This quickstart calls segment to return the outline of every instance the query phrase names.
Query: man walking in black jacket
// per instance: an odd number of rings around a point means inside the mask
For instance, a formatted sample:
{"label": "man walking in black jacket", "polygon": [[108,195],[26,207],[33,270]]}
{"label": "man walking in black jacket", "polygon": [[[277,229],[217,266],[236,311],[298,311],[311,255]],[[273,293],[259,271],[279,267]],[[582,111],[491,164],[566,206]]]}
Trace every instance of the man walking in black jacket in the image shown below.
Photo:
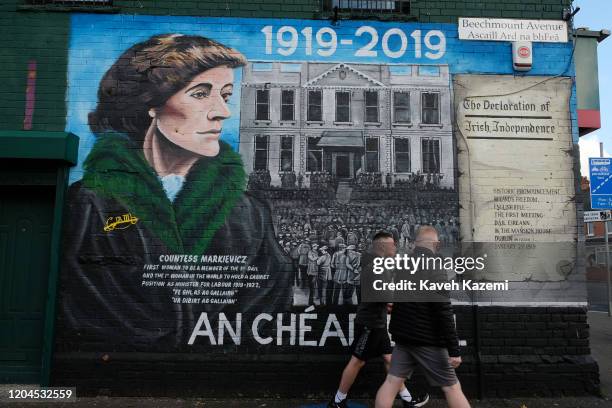
{"label": "man walking in black jacket", "polygon": [[[387,330],[387,304],[383,302],[359,303],[355,320],[354,340],[351,345],[350,350],[352,355],[343,372],[337,393],[329,403],[327,408],[347,408],[347,395],[357,376],[368,360],[382,356],[388,371],[392,350]],[[372,250],[364,253],[361,259],[362,273],[372,275],[372,266],[376,257],[395,257],[397,248],[394,236],[388,232],[380,231],[373,237]],[[411,395],[403,383],[398,385],[397,389],[391,398],[391,402],[399,392],[404,408],[416,408],[424,406],[429,400],[429,395]]]}
{"label": "man walking in black jacket", "polygon": [[[376,398],[376,408],[391,408],[396,395],[406,378],[410,378],[417,365],[421,367],[430,385],[441,387],[450,408],[470,408],[469,403],[463,393],[455,371],[461,363],[458,341],[454,321],[452,306],[447,291],[428,295],[427,301],[398,303],[394,303],[389,330],[393,340],[396,344],[392,353],[391,364],[386,380],[378,391]],[[430,226],[424,226],[418,229],[413,257],[434,257],[439,248],[439,240],[437,230]],[[420,270],[414,275],[418,278],[442,281],[447,281],[445,271]]]}

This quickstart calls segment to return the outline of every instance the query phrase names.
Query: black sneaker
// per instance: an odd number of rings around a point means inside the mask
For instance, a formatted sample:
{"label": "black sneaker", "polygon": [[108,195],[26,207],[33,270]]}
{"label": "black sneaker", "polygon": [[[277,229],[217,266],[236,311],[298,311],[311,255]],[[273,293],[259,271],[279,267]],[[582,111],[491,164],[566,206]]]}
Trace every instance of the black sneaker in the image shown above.
{"label": "black sneaker", "polygon": [[340,403],[336,403],[335,400],[336,399],[333,399],[328,403],[327,408],[346,408],[348,407],[347,403],[347,399],[342,400]]}
{"label": "black sneaker", "polygon": [[412,394],[412,400],[410,401],[406,401],[402,400],[403,406],[403,408],[417,408],[422,407],[428,403],[429,399],[429,395],[430,394],[426,393],[425,394],[419,395]]}

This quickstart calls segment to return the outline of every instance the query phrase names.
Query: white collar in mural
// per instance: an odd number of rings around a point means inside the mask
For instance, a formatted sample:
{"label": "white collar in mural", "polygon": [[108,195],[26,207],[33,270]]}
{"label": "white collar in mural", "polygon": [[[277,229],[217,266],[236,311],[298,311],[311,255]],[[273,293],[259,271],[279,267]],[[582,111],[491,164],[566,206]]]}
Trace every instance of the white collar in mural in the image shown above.
{"label": "white collar in mural", "polygon": [[183,176],[176,174],[169,174],[162,177],[158,176],[162,184],[164,190],[168,198],[172,202],[174,202],[175,198],[182,188],[184,184],[185,180],[185,176]]}
{"label": "white collar in mural", "polygon": [[376,86],[385,87],[383,83],[367,75],[344,63],[339,63],[327,71],[314,78],[306,83],[305,87],[313,86],[318,85],[318,81],[319,82],[333,73],[342,69],[345,69],[349,71],[366,80]]}

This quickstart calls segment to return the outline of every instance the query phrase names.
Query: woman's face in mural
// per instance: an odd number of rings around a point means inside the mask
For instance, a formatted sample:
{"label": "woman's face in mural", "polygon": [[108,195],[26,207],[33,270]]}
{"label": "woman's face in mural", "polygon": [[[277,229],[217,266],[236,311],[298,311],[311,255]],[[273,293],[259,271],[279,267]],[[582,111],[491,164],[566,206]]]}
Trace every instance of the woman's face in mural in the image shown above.
{"label": "woman's face in mural", "polygon": [[155,110],[155,116],[157,120],[157,128],[168,140],[184,149],[203,156],[216,156],[219,151],[219,139],[222,128],[222,121],[232,115],[226,103],[233,92],[233,70],[226,66],[220,66],[205,71],[198,75],[186,86],[171,97],[167,101],[162,107]]}

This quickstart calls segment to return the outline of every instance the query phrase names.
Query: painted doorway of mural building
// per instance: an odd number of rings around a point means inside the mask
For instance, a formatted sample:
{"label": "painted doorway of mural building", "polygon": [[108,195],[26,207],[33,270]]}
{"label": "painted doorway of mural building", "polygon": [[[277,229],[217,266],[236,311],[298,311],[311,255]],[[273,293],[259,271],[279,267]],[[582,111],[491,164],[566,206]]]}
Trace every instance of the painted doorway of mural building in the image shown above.
{"label": "painted doorway of mural building", "polygon": [[45,318],[45,311],[50,263],[51,233],[52,232],[55,189],[49,186],[28,186],[12,187],[0,186],[0,383],[38,383],[41,377],[41,367]]}
{"label": "painted doorway of mural building", "polygon": [[348,153],[334,153],[334,158],[333,162],[334,164],[333,174],[335,174],[337,178],[343,179],[352,178],[352,173],[351,158],[352,154]]}

